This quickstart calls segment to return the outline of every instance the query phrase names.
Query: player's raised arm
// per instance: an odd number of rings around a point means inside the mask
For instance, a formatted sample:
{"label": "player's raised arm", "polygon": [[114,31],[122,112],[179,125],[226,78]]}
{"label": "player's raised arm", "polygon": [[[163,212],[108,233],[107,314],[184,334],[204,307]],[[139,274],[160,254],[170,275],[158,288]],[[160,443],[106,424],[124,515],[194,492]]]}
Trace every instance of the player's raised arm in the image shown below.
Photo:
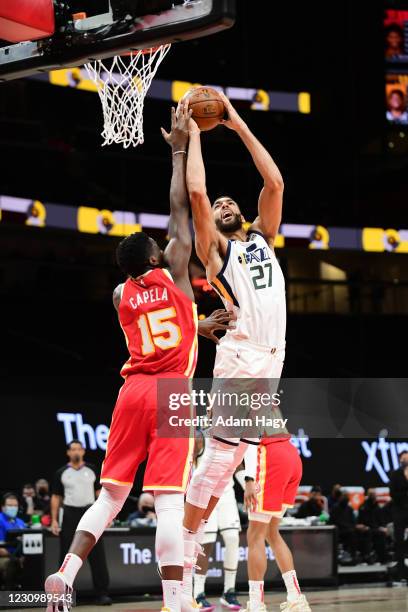
{"label": "player's raised arm", "polygon": [[207,271],[207,275],[214,276],[218,273],[222,266],[222,261],[219,253],[220,239],[221,239],[216,227],[210,201],[207,194],[206,185],[205,169],[202,155],[201,146],[200,131],[196,123],[191,118],[190,123],[190,139],[187,164],[186,182],[192,210],[194,228],[195,232],[195,244],[197,254]]}
{"label": "player's raised arm", "polygon": [[192,242],[189,225],[189,204],[185,178],[187,153],[189,135],[188,130],[188,125],[191,114],[187,105],[180,105],[177,112],[172,107],[171,114],[171,130],[169,134],[161,127],[163,137],[172,149],[172,156],[173,170],[170,189],[170,202],[169,243],[165,250],[164,255],[176,283],[186,292],[192,293],[188,275],[188,265],[192,248]]}
{"label": "player's raised arm", "polygon": [[258,203],[258,216],[252,226],[253,229],[258,229],[272,242],[278,231],[281,221],[284,184],[282,176],[279,169],[266,149],[254,135],[236,111],[226,96],[221,94],[225,106],[228,114],[228,119],[223,121],[224,125],[237,132],[250,153],[256,166],[264,181],[264,185],[260,193]]}

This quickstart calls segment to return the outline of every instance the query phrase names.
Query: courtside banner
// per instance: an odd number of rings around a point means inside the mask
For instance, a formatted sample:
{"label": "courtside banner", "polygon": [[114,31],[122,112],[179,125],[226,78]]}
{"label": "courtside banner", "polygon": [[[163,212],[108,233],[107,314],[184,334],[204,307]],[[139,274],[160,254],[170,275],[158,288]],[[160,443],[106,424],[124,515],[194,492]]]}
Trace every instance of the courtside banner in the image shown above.
{"label": "courtside banner", "polygon": [[408,436],[408,422],[406,418],[408,402],[408,379],[340,378],[315,378],[253,379],[249,378],[232,379],[194,379],[189,392],[181,388],[179,379],[158,379],[157,393],[158,401],[157,421],[158,437],[189,437],[189,427],[206,430],[212,435],[224,438],[289,437],[301,429],[308,438],[391,438]]}

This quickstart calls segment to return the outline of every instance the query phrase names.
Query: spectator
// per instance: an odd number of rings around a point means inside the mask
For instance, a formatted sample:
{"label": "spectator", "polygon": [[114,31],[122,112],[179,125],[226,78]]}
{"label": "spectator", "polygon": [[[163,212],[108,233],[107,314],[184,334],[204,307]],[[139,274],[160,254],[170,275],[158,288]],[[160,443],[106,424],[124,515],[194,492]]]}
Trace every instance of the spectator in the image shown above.
{"label": "spectator", "polygon": [[359,510],[357,528],[361,525],[369,528],[371,532],[371,536],[375,552],[377,553],[378,560],[382,563],[386,563],[386,541],[387,531],[384,520],[384,516],[380,507],[377,501],[375,491],[372,489],[368,489],[366,500]]}
{"label": "spectator", "polygon": [[22,491],[22,501],[20,509],[20,513],[25,523],[30,523],[32,514],[35,514],[34,504],[35,492],[34,486],[30,483],[28,483],[23,486]]}
{"label": "spectator", "polygon": [[347,493],[341,493],[338,502],[334,504],[330,513],[330,522],[338,528],[339,537],[339,541],[350,555],[353,563],[357,563],[359,557],[358,552],[362,552],[364,559],[369,559],[372,551],[372,546],[369,529],[363,526],[356,527],[356,522],[353,510],[350,505]]}
{"label": "spectator", "polygon": [[[52,488],[51,507],[51,529],[55,536],[60,534],[60,557],[62,562],[69,549],[79,521],[86,511],[95,500],[95,496],[99,494],[98,479],[94,467],[84,461],[85,450],[80,440],[72,440],[67,446],[67,454],[70,461],[56,472]],[[109,577],[104,549],[103,538],[101,538],[88,556],[94,587],[98,597],[97,604],[102,605],[110,605],[112,602],[108,594]],[[62,524],[60,529],[58,520],[59,510],[63,502],[64,508]]]}
{"label": "spectator", "polygon": [[336,484],[334,485],[333,485],[331,493],[328,498],[328,505],[329,513],[333,507],[339,500],[342,494],[341,491],[341,486],[340,484]]}
{"label": "spectator", "polygon": [[394,123],[399,124],[408,124],[408,114],[406,110],[406,102],[404,94],[400,89],[394,89],[388,94],[387,101],[387,105],[388,109],[386,114],[386,118]]}
{"label": "spectator", "polygon": [[47,480],[43,478],[41,478],[36,481],[35,486],[35,492],[34,505],[36,513],[44,515],[50,515],[50,503],[49,484]]}
{"label": "spectator", "polygon": [[386,28],[385,33],[385,57],[388,58],[396,57],[400,56],[404,54],[404,33],[402,28],[396,23],[392,23]]}
{"label": "spectator", "polygon": [[322,494],[322,490],[320,486],[314,486],[311,490],[310,498],[299,506],[297,513],[295,515],[296,518],[305,518],[311,516],[320,516],[324,508],[324,500]]}
{"label": "spectator", "polygon": [[405,530],[408,526],[408,452],[403,452],[399,455],[400,467],[390,474],[390,492],[393,503],[392,509],[393,511],[394,536],[395,544],[395,551],[397,563],[397,570],[398,574],[397,579],[401,580],[406,578],[405,561],[406,551],[406,547],[404,538],[405,534]]}
{"label": "spectator", "polygon": [[2,499],[2,506],[0,516],[0,567],[1,581],[4,588],[8,590],[12,590],[16,586],[16,582],[21,569],[21,564],[22,560],[21,553],[16,546],[7,543],[7,535],[10,530],[25,529],[25,523],[17,516],[19,509],[18,499],[16,495],[12,493],[6,493]]}
{"label": "spectator", "polygon": [[137,503],[138,509],[134,512],[129,515],[128,519],[129,523],[135,523],[142,521],[138,524],[143,524],[151,526],[156,526],[157,518],[155,513],[154,502],[154,496],[150,493],[145,492],[140,495]]}

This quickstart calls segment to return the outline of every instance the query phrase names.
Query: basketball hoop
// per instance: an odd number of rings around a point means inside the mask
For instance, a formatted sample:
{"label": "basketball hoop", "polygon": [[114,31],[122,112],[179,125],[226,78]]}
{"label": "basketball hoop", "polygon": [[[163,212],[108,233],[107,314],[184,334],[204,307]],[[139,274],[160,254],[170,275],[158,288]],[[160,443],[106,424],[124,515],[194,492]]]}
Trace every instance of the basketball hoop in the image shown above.
{"label": "basketball hoop", "polygon": [[104,140],[103,145],[109,145],[113,143],[123,144],[125,149],[131,145],[136,146],[144,142],[143,127],[143,111],[145,97],[158,68],[171,46],[170,43],[147,49],[132,51],[123,56],[118,55],[113,57],[110,67],[107,67],[103,60],[95,60],[84,65],[90,78],[95,84],[102,104],[104,124],[102,135]]}

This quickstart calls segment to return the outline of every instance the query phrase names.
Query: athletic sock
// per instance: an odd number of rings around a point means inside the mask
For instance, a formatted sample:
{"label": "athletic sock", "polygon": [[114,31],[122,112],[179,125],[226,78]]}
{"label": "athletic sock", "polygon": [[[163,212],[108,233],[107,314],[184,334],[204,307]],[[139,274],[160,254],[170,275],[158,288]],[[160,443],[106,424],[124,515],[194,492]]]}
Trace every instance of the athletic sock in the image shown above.
{"label": "athletic sock", "polygon": [[63,575],[64,578],[69,587],[72,587],[75,578],[83,563],[82,559],[77,555],[73,553],[68,553],[65,557],[63,562],[58,572]]}
{"label": "athletic sock", "polygon": [[257,581],[249,580],[249,592],[250,604],[251,612],[257,610],[264,601],[264,581]]}
{"label": "athletic sock", "polygon": [[169,609],[173,612],[180,612],[181,606],[180,599],[181,601],[181,582],[176,580],[162,580],[163,600],[163,606]]}
{"label": "athletic sock", "polygon": [[195,573],[194,576],[194,598],[196,599],[200,594],[205,593],[205,588],[206,576],[205,574],[201,574]]}
{"label": "athletic sock", "polygon": [[296,570],[290,570],[282,575],[287,591],[287,599],[289,602],[293,602],[297,600],[301,593],[300,587],[297,579]]}
{"label": "athletic sock", "polygon": [[235,591],[236,581],[237,570],[234,570],[224,569],[224,593],[231,589]]}
{"label": "athletic sock", "polygon": [[192,582],[193,576],[193,570],[196,547],[196,539],[197,533],[192,532],[185,528],[183,528],[184,548],[184,563],[182,587],[182,591],[191,601],[193,596],[192,594],[193,588]]}

